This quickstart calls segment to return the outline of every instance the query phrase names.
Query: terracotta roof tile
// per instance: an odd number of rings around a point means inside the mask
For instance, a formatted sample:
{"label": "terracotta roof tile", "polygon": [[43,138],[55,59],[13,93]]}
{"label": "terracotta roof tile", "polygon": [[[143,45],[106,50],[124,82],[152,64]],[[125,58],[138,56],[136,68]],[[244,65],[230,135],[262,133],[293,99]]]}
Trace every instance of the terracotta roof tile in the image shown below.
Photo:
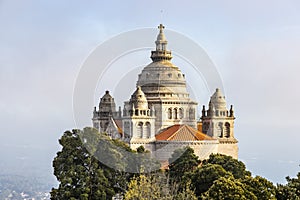
{"label": "terracotta roof tile", "polygon": [[198,122],[197,125],[198,132],[199,130],[201,133],[202,129],[202,122]]}
{"label": "terracotta roof tile", "polygon": [[155,136],[157,140],[168,140],[168,138],[169,138],[179,129],[181,125],[177,124],[167,128],[168,129],[163,130],[162,132]]}
{"label": "terracotta roof tile", "polygon": [[118,119],[114,119],[114,121],[117,127],[119,133],[122,134],[123,133],[122,126],[122,120]]}
{"label": "terracotta roof tile", "polygon": [[174,125],[164,130],[156,136],[156,140],[175,141],[192,141],[209,140],[213,140],[213,138],[187,125],[182,125],[176,124],[178,125]]}

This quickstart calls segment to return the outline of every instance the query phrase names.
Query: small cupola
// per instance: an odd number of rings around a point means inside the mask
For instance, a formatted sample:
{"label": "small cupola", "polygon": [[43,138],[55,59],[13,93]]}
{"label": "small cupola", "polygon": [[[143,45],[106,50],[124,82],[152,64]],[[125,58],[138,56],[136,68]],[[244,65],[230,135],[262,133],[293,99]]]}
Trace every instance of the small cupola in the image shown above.
{"label": "small cupola", "polygon": [[106,91],[104,95],[101,97],[99,105],[99,111],[102,112],[114,112],[116,111],[114,98],[110,95],[109,91]]}
{"label": "small cupola", "polygon": [[219,88],[217,88],[215,92],[211,97],[210,102],[214,105],[216,110],[219,110],[226,109],[226,103],[225,96],[224,96]]}
{"label": "small cupola", "polygon": [[136,111],[137,110],[147,110],[149,109],[148,106],[147,98],[146,97],[140,86],[139,87],[138,85],[136,90],[132,95],[130,101],[130,102]]}

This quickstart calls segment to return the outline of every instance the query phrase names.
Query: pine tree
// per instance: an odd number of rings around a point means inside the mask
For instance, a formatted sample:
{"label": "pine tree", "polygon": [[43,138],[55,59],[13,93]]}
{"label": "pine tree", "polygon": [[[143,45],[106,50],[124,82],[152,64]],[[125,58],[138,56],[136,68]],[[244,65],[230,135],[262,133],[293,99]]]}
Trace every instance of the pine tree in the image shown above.
{"label": "pine tree", "polygon": [[276,196],[277,199],[280,200],[300,200],[300,173],[299,171],[296,178],[294,178],[286,177],[287,183],[286,185],[280,185],[282,184],[277,185]]}
{"label": "pine tree", "polygon": [[[83,144],[81,137],[84,132],[77,130],[73,130],[72,132],[66,131],[59,141],[62,146],[62,150],[58,152],[53,162],[54,174],[59,182],[59,185],[57,189],[53,188],[51,192],[51,200],[70,199],[81,199],[85,200],[92,199],[104,199],[111,198],[114,194],[114,190],[111,188],[107,178],[105,177],[104,172],[98,160],[94,157],[91,154]],[[95,131],[87,130],[86,128],[85,132],[89,132],[90,136],[92,136],[97,142],[98,133]],[[93,148],[91,146],[87,148]]]}
{"label": "pine tree", "polygon": [[170,159],[169,160],[169,170],[170,178],[174,181],[179,183],[180,182],[181,182],[183,177],[186,172],[190,172],[192,171],[199,165],[200,161],[196,155],[195,156],[194,151],[193,149],[189,147],[185,147],[185,148],[175,150]]}
{"label": "pine tree", "polygon": [[276,188],[273,184],[273,183],[264,178],[259,176],[253,177],[248,176],[241,180],[241,182],[246,185],[247,190],[251,192],[260,200],[274,200],[276,199],[275,194],[276,196]]}
{"label": "pine tree", "polygon": [[210,199],[219,200],[229,199],[232,200],[249,200],[249,199],[253,200],[257,200],[257,197],[251,192],[247,190],[245,185],[238,180],[233,178],[234,177],[230,178],[220,177],[219,179],[215,181],[208,191],[203,194],[201,199],[204,200],[212,200]]}
{"label": "pine tree", "polygon": [[251,174],[250,172],[246,170],[246,167],[244,163],[238,160],[233,158],[230,156],[219,154],[211,154],[209,157],[209,159],[203,161],[203,165],[204,165],[208,163],[212,164],[216,164],[220,165],[227,171],[232,173],[235,178],[243,178],[246,176],[251,176]]}
{"label": "pine tree", "polygon": [[192,185],[195,189],[195,193],[199,196],[208,190],[213,185],[215,181],[222,177],[231,178],[233,177],[231,173],[226,171],[222,166],[215,164],[207,164],[197,167],[194,171],[185,174],[185,179],[190,180]]}

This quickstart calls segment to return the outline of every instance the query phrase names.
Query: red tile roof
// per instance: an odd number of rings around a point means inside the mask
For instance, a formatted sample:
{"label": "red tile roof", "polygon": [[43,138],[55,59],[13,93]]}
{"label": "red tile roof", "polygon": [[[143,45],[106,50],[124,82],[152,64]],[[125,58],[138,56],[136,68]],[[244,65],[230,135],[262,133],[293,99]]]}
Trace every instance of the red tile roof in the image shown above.
{"label": "red tile roof", "polygon": [[202,132],[202,122],[197,122],[197,127],[198,131]]}
{"label": "red tile roof", "polygon": [[167,128],[157,135],[156,136],[156,140],[165,141],[191,141],[210,140],[214,140],[211,137],[187,125],[181,125],[177,124]]}
{"label": "red tile roof", "polygon": [[114,121],[117,127],[119,133],[122,134],[123,134],[122,125],[122,120],[118,119],[114,119]]}

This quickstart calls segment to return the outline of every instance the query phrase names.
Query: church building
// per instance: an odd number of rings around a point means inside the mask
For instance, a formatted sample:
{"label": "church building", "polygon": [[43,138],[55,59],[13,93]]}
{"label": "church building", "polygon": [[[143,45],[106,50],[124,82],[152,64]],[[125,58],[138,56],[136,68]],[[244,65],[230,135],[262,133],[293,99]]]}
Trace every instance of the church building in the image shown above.
{"label": "church building", "polygon": [[128,101],[124,102],[123,109],[116,110],[114,99],[107,90],[104,95],[100,100],[99,107],[95,107],[92,120],[93,126],[101,132],[105,132],[112,138],[118,138],[128,143],[133,150],[142,145],[148,150],[159,160],[163,162],[168,160],[171,156],[174,150],[185,146],[189,146],[194,149],[195,153],[201,159],[207,159],[211,153],[219,153],[232,156],[234,158],[238,158],[238,150],[237,141],[234,136],[234,122],[235,118],[234,114],[233,105],[228,109],[225,97],[217,87],[210,99],[207,108],[203,105],[201,118],[197,120],[197,109],[198,103],[190,98],[187,90],[185,76],[178,67],[171,62],[172,54],[167,48],[167,41],[163,31],[165,27],[161,24],[159,27],[159,33],[155,42],[156,48],[151,54],[152,62],[144,68],[138,76],[138,80],[136,84],[136,89]]}

